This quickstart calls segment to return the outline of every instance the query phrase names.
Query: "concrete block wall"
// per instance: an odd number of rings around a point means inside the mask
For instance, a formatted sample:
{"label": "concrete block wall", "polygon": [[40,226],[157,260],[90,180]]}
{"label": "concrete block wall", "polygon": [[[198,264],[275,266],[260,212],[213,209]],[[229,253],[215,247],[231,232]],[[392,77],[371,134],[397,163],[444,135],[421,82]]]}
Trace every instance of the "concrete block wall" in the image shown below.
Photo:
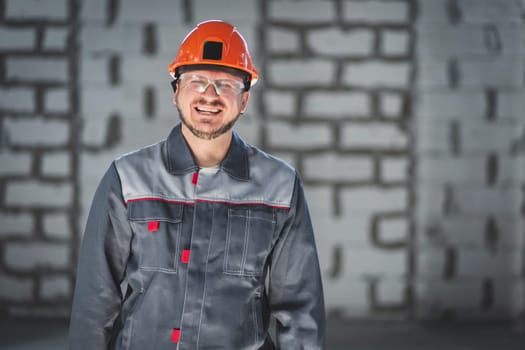
{"label": "concrete block wall", "polygon": [[76,254],[76,243],[78,236],[78,159],[79,155],[77,127],[79,123],[78,100],[77,49],[75,39],[78,29],[77,2],[68,0],[28,1],[5,0],[0,3],[0,246],[0,312],[18,315],[38,314],[54,316],[67,315],[74,278],[73,262]]}
{"label": "concrete block wall", "polygon": [[304,181],[315,228],[323,273],[328,311],[343,317],[373,319],[448,318],[517,319],[525,308],[524,190],[525,186],[524,72],[523,1],[413,0],[153,0],[0,0],[0,315],[67,315],[73,286],[77,249],[95,187],[114,157],[164,138],[178,120],[166,69],[184,35],[200,20],[218,18],[233,22],[246,37],[262,77],[254,89],[248,110],[235,128],[250,142],[285,159],[298,169]]}
{"label": "concrete block wall", "polygon": [[415,296],[417,302],[415,309],[418,318],[468,318],[491,319],[515,317],[524,319],[525,235],[524,217],[525,159],[524,149],[525,133],[525,72],[524,68],[525,38],[524,7],[522,2],[510,0],[492,1],[469,1],[421,0],[415,25],[418,36],[416,47],[417,74],[414,112],[417,117],[412,128],[416,140],[415,155],[417,164],[415,218],[417,224],[415,245],[417,266]]}
{"label": "concrete block wall", "polygon": [[412,119],[410,110],[414,63],[413,51],[415,38],[412,25],[414,7],[411,1],[265,1],[262,10],[262,48],[264,85],[260,105],[263,123],[261,144],[263,148],[286,159],[296,167],[302,176],[312,212],[325,282],[327,312],[350,318],[405,318],[410,314],[412,299],[411,285],[407,282],[412,274],[410,243],[413,234],[410,220],[412,165],[410,154],[412,138],[406,127]]}

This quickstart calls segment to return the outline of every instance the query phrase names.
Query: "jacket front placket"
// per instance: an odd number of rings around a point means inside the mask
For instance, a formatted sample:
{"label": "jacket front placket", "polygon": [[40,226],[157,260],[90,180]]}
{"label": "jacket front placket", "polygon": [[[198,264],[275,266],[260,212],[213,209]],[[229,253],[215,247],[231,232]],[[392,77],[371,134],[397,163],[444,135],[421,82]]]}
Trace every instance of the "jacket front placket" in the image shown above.
{"label": "jacket front placket", "polygon": [[205,299],[206,277],[208,259],[212,232],[213,211],[213,207],[211,203],[203,202],[198,200],[199,190],[205,184],[201,183],[206,180],[199,177],[199,172],[195,171],[192,176],[192,183],[194,190],[194,212],[192,226],[192,230],[189,254],[189,259],[187,264],[185,293],[182,314],[180,334],[180,339],[177,349],[182,350],[198,349],[198,344],[200,327],[202,318],[203,306]]}

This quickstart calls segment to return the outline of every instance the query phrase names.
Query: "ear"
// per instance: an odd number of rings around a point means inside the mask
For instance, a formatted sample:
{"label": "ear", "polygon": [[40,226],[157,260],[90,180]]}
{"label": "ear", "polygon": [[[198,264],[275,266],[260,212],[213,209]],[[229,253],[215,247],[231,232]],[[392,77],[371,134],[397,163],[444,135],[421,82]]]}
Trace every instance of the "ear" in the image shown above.
{"label": "ear", "polygon": [[250,92],[248,91],[242,94],[240,106],[240,112],[241,114],[245,113],[250,95]]}

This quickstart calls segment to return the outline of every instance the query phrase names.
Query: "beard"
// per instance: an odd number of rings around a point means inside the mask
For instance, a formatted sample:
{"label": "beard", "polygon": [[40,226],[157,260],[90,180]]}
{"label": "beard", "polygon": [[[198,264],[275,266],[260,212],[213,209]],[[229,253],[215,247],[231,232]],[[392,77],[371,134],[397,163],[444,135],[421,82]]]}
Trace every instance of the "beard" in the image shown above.
{"label": "beard", "polygon": [[220,126],[216,129],[211,131],[203,131],[198,129],[191,124],[188,119],[184,117],[178,106],[176,106],[178,113],[182,123],[189,129],[192,134],[198,138],[206,140],[213,140],[231,130],[238,119],[240,118],[241,114],[238,114],[234,119],[227,123]]}

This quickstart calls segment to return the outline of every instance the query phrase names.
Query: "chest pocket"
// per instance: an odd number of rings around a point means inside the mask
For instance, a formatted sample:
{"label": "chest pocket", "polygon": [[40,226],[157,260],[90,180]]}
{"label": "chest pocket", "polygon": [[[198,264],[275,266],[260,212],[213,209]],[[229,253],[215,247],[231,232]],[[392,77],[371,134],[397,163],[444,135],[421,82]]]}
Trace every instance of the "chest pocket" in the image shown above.
{"label": "chest pocket", "polygon": [[138,258],[139,268],[145,270],[151,270],[171,273],[175,273],[177,270],[180,252],[180,237],[182,221],[183,208],[182,204],[173,203],[157,200],[141,200],[139,201],[133,201],[128,204],[128,217],[135,234],[132,246],[133,254]]}
{"label": "chest pocket", "polygon": [[229,208],[223,271],[228,274],[251,276],[259,276],[263,273],[264,263],[269,252],[276,223],[275,214],[275,209],[253,207],[255,208]]}

